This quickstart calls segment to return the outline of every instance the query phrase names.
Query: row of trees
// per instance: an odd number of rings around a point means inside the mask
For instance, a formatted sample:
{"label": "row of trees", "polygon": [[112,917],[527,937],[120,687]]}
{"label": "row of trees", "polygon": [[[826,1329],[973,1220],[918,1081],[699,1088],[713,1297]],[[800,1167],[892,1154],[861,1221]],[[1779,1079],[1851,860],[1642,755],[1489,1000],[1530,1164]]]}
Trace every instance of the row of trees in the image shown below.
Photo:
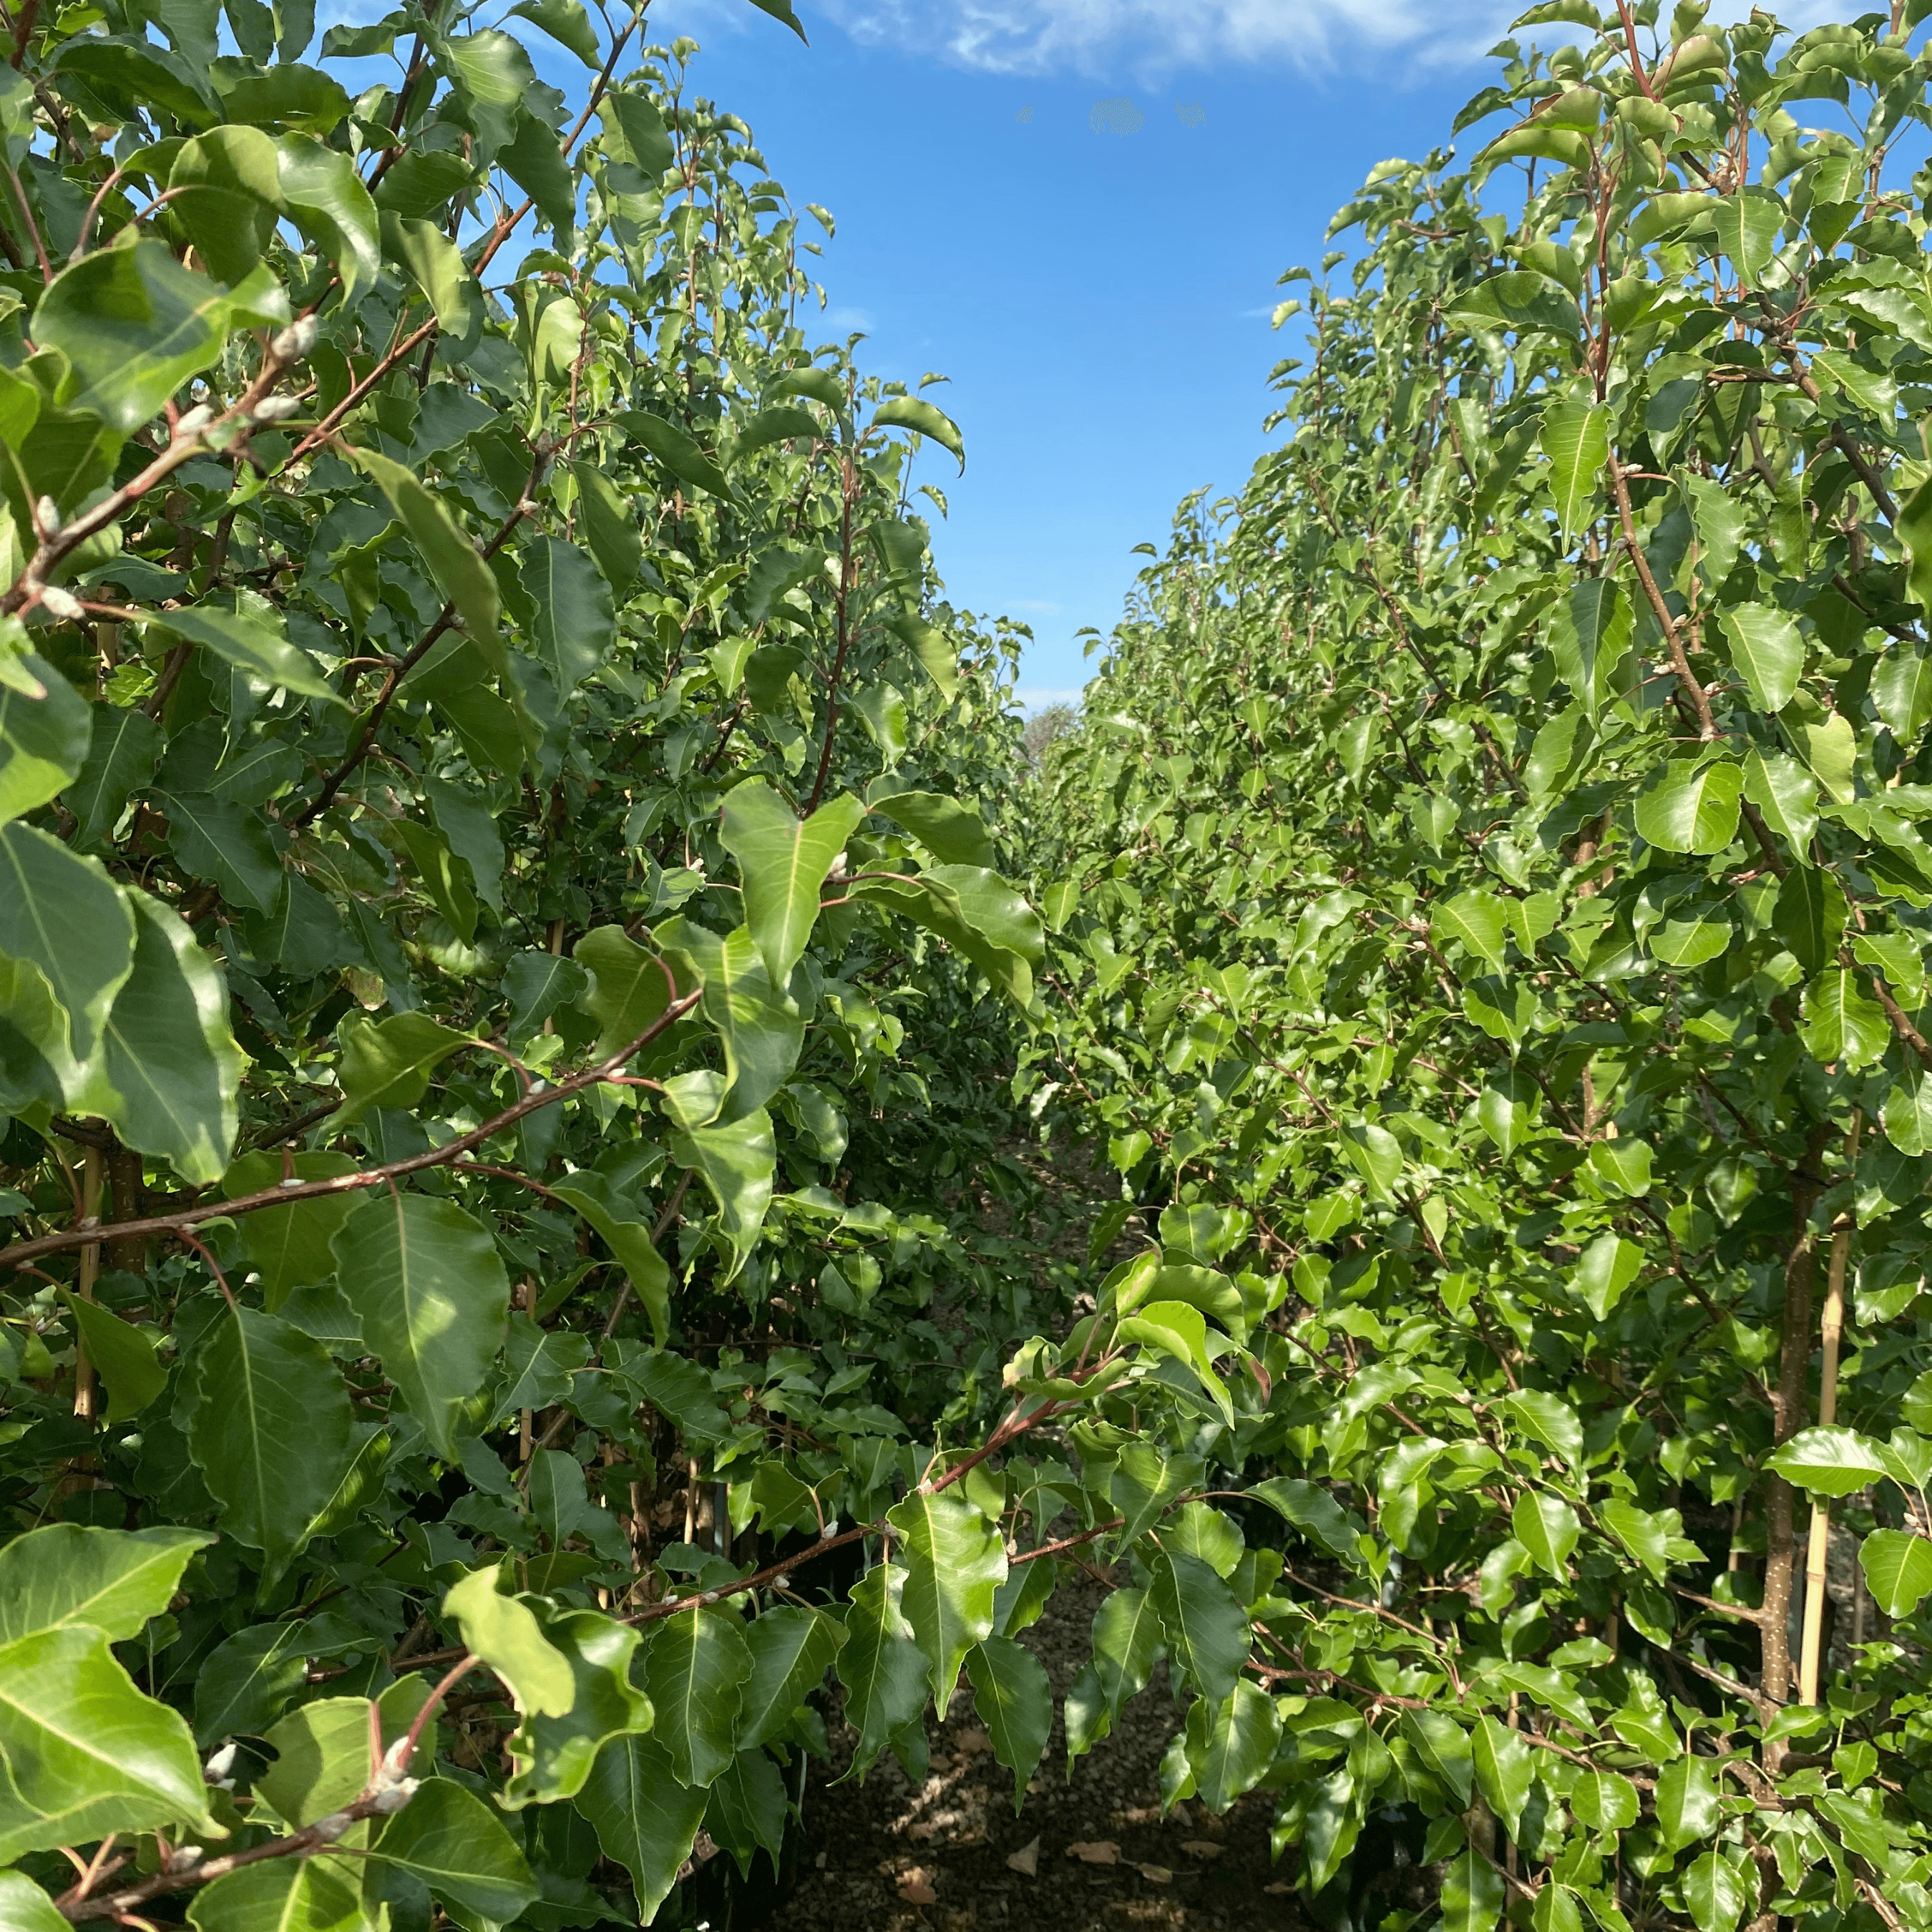
{"label": "row of trees", "polygon": [[[1226,513],[1190,506],[1072,733],[1025,747],[1007,710],[1015,642],[940,602],[927,524],[962,438],[935,404],[812,344],[808,233],[741,123],[692,92],[689,54],[565,0],[513,10],[585,74],[566,100],[512,34],[424,3],[321,38],[301,5],[109,0],[83,14],[10,13],[0,206],[0,1090],[2,1208],[0,1918],[25,1932],[96,1919],[250,1931],[668,1922],[700,1831],[740,1867],[778,1852],[835,1678],[861,1772],[890,1750],[911,1768],[962,1682],[1022,1796],[1055,1712],[1025,1632],[1076,1561],[1114,1579],[1062,1714],[1077,1760],[1162,1668],[1186,1712],[1160,1784],[1220,1810],[1261,1786],[1307,1896],[1339,1922],[1388,1861],[1361,1840],[1399,1817],[1452,1928],[1931,1924],[1918,1608],[1931,1585],[1932,1366],[1919,1314],[1932,1135],[1924,965],[1932,474],[1912,422],[1932,389],[1922,195],[1904,137],[1929,113],[1913,7],[1807,33],[1558,0],[1526,18],[1573,39],[1550,58],[1516,47],[1464,120],[1503,118],[1470,170],[1390,164],[1337,220],[1366,244],[1346,286],[1304,272],[1312,357],[1279,371],[1286,440]],[[1122,1184],[1071,1270],[986,1232],[983,1192],[1028,1206],[1023,1136],[1090,1144]]]}

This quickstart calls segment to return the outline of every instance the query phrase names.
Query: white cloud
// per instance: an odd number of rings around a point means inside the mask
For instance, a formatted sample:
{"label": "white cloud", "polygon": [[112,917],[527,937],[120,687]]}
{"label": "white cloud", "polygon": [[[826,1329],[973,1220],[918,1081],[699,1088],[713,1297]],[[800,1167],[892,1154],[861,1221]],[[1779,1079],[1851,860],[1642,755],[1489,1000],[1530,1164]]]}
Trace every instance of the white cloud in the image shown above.
{"label": "white cloud", "polygon": [[814,10],[829,15],[859,40],[940,54],[970,68],[1018,75],[1070,70],[1098,75],[1126,70],[1148,79],[1169,71],[1229,63],[1327,68],[1397,47],[1452,57],[1479,51],[1484,37],[1510,18],[1509,9],[1490,0],[815,0]]}

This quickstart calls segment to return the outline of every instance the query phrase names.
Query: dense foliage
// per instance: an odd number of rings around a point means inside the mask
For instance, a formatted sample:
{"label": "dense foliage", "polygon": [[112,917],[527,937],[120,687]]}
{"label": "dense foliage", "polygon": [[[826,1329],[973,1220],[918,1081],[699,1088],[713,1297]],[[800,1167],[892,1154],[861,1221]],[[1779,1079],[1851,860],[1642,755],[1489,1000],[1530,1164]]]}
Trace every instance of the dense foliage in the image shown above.
{"label": "dense foliage", "polygon": [[[1545,58],[1506,42],[1501,76],[1458,124],[1507,117],[1471,165],[1386,164],[1335,221],[1366,245],[1342,286],[1302,270],[1311,347],[1276,372],[1286,440],[1225,513],[1190,506],[1088,695],[1083,728],[1051,754],[1042,823],[1066,831],[1046,987],[1064,1015],[1054,1046],[1029,1054],[1033,1103],[1105,1148],[1133,1198],[1159,1200],[1165,1263],[1232,1270],[1225,1332],[1278,1310],[1224,1395],[1136,1391],[1135,1455],[1163,1435],[1158,1484],[1266,1495],[1300,1532],[1276,1581],[1223,1516],[1202,1537],[1256,1622],[1244,1675],[1204,1683],[1175,1788],[1279,1787],[1278,1832],[1332,1916],[1348,1910],[1350,1850],[1390,1805],[1416,1807],[1448,1924],[1628,1925],[1928,1924],[1932,1773],[1922,1607],[1932,1586],[1932,1306],[1927,1301],[1932,780],[1932,475],[1916,421],[1932,404],[1923,152],[1932,63],[1910,44],[1922,1],[1808,32],[1557,0],[1518,25],[1570,24],[1576,43]],[[1111,1402],[1092,1439],[1125,1444]]]}
{"label": "dense foliage", "polygon": [[[920,493],[961,436],[932,402],[811,344],[806,237],[743,125],[692,92],[688,56],[566,0],[523,0],[530,43],[421,4],[321,39],[299,4],[107,0],[9,16],[0,190],[0,1102],[8,1244],[0,1328],[0,1924],[28,1932],[94,1918],[228,1932],[669,1922],[700,1833],[741,1867],[778,1850],[836,1678],[860,1773],[890,1749],[914,1768],[962,1679],[1022,1797],[1054,1712],[1025,1630],[1076,1562],[1112,1581],[1063,1714],[1077,1760],[1164,1666],[1186,1715],[1161,1782],[1217,1810],[1263,1786],[1306,1896],[1328,1921],[1730,1931],[1786,1919],[1932,1928],[1922,1606],[1932,1590],[1932,1340],[1922,1316],[1931,1138],[1931,465],[1914,419],[1932,404],[1918,1],[1811,32],[1556,0],[1519,22],[1574,34],[1548,57],[1506,42],[1474,165],[1388,164],[1336,224],[1366,241],[1346,287],[1304,272],[1311,356],[1279,370],[1285,442],[1225,512],[1190,503],[1072,728],[1022,736],[1006,710],[1013,644],[940,603]],[[1070,1284],[984,1207],[1030,1200],[1036,1136],[1066,1185],[1096,1161],[1121,1180]],[[574,104],[537,76],[537,36],[587,76]],[[1391,1898],[1392,1838],[1427,1882]]]}
{"label": "dense foliage", "polygon": [[[926,524],[961,439],[934,404],[812,346],[808,236],[741,123],[692,93],[689,44],[643,47],[641,17],[599,24],[574,0],[526,0],[527,43],[428,4],[314,40],[308,7],[110,4],[10,18],[0,205],[0,1082],[7,1541],[0,1567],[0,1915],[10,1928],[130,1914],[224,1927],[577,1925],[652,1916],[704,1831],[742,1863],[778,1846],[834,1654],[869,1750],[916,1750],[920,1706],[991,1618],[933,1606],[934,1537],[966,1536],[986,1604],[1005,1567],[996,1484],[934,1452],[998,1417],[1005,1346],[1041,1324],[1033,1275],[974,1226],[979,1195],[1024,1192],[1002,1096],[1042,935],[981,814],[1017,762],[1010,644],[935,603]],[[786,1592],[778,1555],[868,1535],[874,1570],[839,1616]],[[896,1502],[919,1568],[883,1570],[873,1521]],[[532,45],[584,66],[577,101],[538,79]],[[1004,1684],[1016,1660],[990,1648],[975,1671]]]}

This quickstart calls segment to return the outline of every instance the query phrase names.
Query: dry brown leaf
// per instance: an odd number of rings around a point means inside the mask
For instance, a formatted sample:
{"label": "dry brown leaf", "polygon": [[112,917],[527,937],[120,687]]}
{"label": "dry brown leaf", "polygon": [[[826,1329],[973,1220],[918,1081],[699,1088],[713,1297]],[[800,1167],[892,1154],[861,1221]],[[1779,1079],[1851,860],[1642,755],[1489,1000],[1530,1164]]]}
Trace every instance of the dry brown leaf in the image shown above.
{"label": "dry brown leaf", "polygon": [[1210,1840],[1196,1839],[1184,1841],[1180,1849],[1191,1857],[1210,1860],[1222,1856],[1226,1848],[1223,1845]]}
{"label": "dry brown leaf", "polygon": [[901,1874],[898,1880],[897,1889],[901,1898],[908,1903],[916,1905],[929,1905],[937,1903],[937,1895],[928,1874],[922,1869],[916,1868]]}
{"label": "dry brown leaf", "polygon": [[1028,1877],[1036,1877],[1041,1839],[1036,1837],[1025,1846],[1006,1856],[1006,1863],[1008,1868]]}
{"label": "dry brown leaf", "polygon": [[954,1741],[956,1748],[962,1756],[990,1752],[992,1748],[989,1736],[984,1730],[969,1730],[956,1733]]}
{"label": "dry brown leaf", "polygon": [[1080,1841],[1068,1845],[1066,1854],[1090,1864],[1113,1865],[1119,1863],[1119,1846],[1115,1841]]}
{"label": "dry brown leaf", "polygon": [[1172,1882],[1174,1875],[1171,1869],[1156,1864],[1140,1864],[1136,1868],[1144,1879],[1156,1885],[1165,1886]]}
{"label": "dry brown leaf", "polygon": [[1264,1892],[1269,1895],[1286,1896],[1292,1894],[1295,1889],[1294,1886],[1286,1882],[1275,1881],[1263,1888]]}

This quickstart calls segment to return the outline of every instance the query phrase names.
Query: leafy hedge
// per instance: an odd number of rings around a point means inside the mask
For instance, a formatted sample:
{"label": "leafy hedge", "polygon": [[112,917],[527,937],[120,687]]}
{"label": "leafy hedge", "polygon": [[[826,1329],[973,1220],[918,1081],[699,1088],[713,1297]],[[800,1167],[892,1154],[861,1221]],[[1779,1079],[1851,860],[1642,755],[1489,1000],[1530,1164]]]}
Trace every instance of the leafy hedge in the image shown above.
{"label": "leafy hedge", "polygon": [[[1312,359],[1282,365],[1283,445],[1224,511],[1188,506],[1072,733],[1030,755],[1007,710],[1016,642],[940,602],[923,514],[961,435],[932,402],[810,344],[805,235],[742,124],[691,92],[688,56],[560,0],[514,10],[586,70],[574,112],[509,32],[418,6],[322,38],[300,5],[105,3],[16,16],[1,87],[0,1109],[5,1114],[0,1451],[0,1920],[27,1932],[95,1918],[236,1932],[668,1922],[700,1832],[741,1867],[778,1850],[836,1676],[861,1773],[889,1749],[918,1772],[928,1720],[964,1682],[1022,1798],[1055,1712],[1024,1632],[1076,1562],[1113,1581],[1062,1714],[1076,1760],[1164,1666],[1186,1714],[1160,1782],[1218,1810],[1261,1786],[1312,1908],[1331,1922],[1379,1914],[1394,1834],[1451,1930],[1931,1925],[1924,1664],[1932,1381],[1922,1297],[1932,1113],[1927,980],[1932,579],[1932,298],[1909,124],[1929,118],[1918,4],[1806,33],[1558,0],[1520,22],[1580,30],[1548,58],[1517,49],[1463,119],[1508,118],[1468,171],[1388,164],[1336,221],[1366,243],[1346,286],[1305,273]],[[1042,1267],[1015,1212],[1087,1141],[1121,1177],[1080,1268]]]}
{"label": "leafy hedge", "polygon": [[1929,1923],[1924,1598],[1932,1589],[1932,1305],[1926,1298],[1932,784],[1932,472],[1916,421],[1932,404],[1923,153],[1931,63],[1908,43],[1923,4],[1788,36],[1763,14],[1720,29],[1702,8],[1559,4],[1518,23],[1573,30],[1547,59],[1505,42],[1500,77],[1458,121],[1492,134],[1462,173],[1448,152],[1378,168],[1331,231],[1364,238],[1349,276],[1291,271],[1310,348],[1276,371],[1282,437],[1236,506],[1188,505],[1049,771],[1040,821],[1064,833],[1046,985],[1057,1037],[1030,1054],[1030,1103],[1107,1153],[1130,1199],[1159,1200],[1165,1265],[1246,1264],[1240,1315],[1273,1310],[1257,1375],[1230,1374],[1231,1430],[1197,1395],[1164,1417],[1161,1484],[1234,1490],[1244,1472],[1300,1533],[1236,1591],[1256,1622],[1245,1675],[1195,1708],[1168,1791],[1278,1789],[1277,1833],[1331,1916],[1348,1912],[1357,1838],[1402,1805],[1454,1928],[1530,1917],[1538,1928]]}

